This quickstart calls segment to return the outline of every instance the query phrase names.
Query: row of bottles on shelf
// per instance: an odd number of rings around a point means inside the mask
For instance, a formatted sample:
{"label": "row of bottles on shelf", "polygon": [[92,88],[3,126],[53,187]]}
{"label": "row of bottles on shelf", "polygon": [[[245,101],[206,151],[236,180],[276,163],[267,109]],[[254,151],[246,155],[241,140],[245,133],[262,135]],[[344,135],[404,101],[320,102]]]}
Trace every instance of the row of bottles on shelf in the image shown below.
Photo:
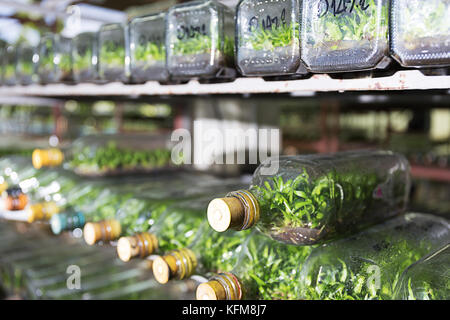
{"label": "row of bottles on shelf", "polygon": [[431,0],[426,2],[415,0],[370,0],[337,2],[325,0],[307,0],[240,1],[235,12],[214,0],[201,0],[175,5],[166,12],[133,18],[128,24],[108,24],[101,27],[98,33],[83,33],[70,40],[57,34],[47,34],[42,37],[38,48],[25,44],[4,46],[3,63],[3,84],[9,85],[20,84],[26,85],[38,81],[45,84],[59,82],[108,82],[143,83],[151,80],[163,83],[184,81],[194,78],[205,80],[235,79],[238,70],[242,76],[302,77],[308,73],[327,73],[360,71],[387,68],[392,57],[405,67],[448,67],[450,63],[450,26],[447,18],[450,7],[449,0]]}
{"label": "row of bottles on shelf", "polygon": [[[189,173],[182,173],[126,179],[108,178],[97,180],[82,179],[65,170],[45,169],[37,170],[29,164],[16,165],[21,161],[13,160],[4,181],[16,179],[31,198],[48,200],[40,209],[43,214],[33,214],[28,221],[49,220],[54,234],[82,228],[85,241],[90,245],[114,241],[120,260],[127,261],[142,258],[148,260],[156,280],[161,283],[190,278],[195,275],[202,275],[197,291],[198,299],[243,299],[247,298],[280,299],[304,298],[311,299],[337,299],[446,298],[445,284],[429,283],[425,292],[422,286],[411,287],[413,279],[406,285],[408,296],[404,295],[405,282],[398,280],[405,269],[428,254],[437,250],[437,257],[449,252],[444,246],[450,241],[450,226],[446,220],[429,215],[413,214],[402,215],[406,209],[410,187],[409,164],[402,155],[381,151],[360,151],[328,155],[292,156],[269,160],[261,165],[255,173],[250,188],[245,190],[245,183],[238,179],[220,179]],[[276,164],[280,168],[275,175],[266,175],[265,169]],[[230,190],[240,190],[211,201],[217,194],[225,194]],[[254,225],[259,232],[249,231]],[[9,211],[8,218],[12,217],[15,211]]]}

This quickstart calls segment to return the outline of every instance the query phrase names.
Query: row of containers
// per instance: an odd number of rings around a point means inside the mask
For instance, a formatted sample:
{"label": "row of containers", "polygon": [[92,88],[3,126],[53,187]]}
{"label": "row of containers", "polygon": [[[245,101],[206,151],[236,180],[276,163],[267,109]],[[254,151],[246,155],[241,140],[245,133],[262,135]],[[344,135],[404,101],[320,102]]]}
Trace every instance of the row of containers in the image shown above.
{"label": "row of containers", "polygon": [[158,81],[162,83],[176,83],[194,78],[205,81],[234,79],[237,75],[294,78],[301,78],[313,73],[330,73],[385,69],[392,65],[392,57],[403,67],[411,68],[448,67],[450,62],[450,0],[350,0],[346,1],[324,0],[269,0],[265,1],[241,0],[235,11],[213,0],[202,0],[175,5],[166,12],[134,18],[127,24],[108,24],[101,27],[98,33],[83,33],[70,40],[57,34],[44,34],[37,48],[24,43],[4,47],[3,62],[3,84],[8,85],[18,84],[68,82],[106,82],[143,83],[147,81]]}
{"label": "row of containers", "polygon": [[166,284],[175,280],[197,279],[197,299],[449,299],[449,278],[445,276],[450,262],[450,225],[447,218],[408,212],[411,179],[408,161],[400,154],[387,151],[355,151],[324,155],[302,155],[268,159],[257,168],[250,182],[239,178],[219,178],[202,173],[179,169],[137,176],[125,175],[117,176],[121,168],[129,168],[144,161],[146,155],[116,145],[113,153],[110,149],[81,154],[78,159],[94,168],[97,163],[112,169],[110,177],[90,178],[77,175],[67,164],[73,162],[73,158],[63,158],[71,153],[58,150],[35,150],[32,163],[28,158],[5,158],[0,161],[3,177],[2,209],[1,216],[6,219],[49,224],[54,234],[82,232],[85,242],[90,245],[109,244],[116,246],[118,257],[124,262],[144,258],[159,283]]}

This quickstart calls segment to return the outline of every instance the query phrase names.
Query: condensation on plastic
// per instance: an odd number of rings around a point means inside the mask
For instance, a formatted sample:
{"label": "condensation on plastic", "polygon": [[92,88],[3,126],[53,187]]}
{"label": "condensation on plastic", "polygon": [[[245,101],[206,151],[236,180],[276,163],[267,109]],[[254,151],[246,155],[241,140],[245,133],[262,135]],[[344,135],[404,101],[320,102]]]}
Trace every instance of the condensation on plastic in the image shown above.
{"label": "condensation on plastic", "polygon": [[338,72],[367,70],[387,67],[389,60],[388,32],[389,26],[388,20],[389,0],[354,0],[348,1],[320,0],[302,1],[301,24],[301,58],[309,71],[321,73],[326,72]]}
{"label": "condensation on plastic", "polygon": [[446,244],[446,245],[408,267],[403,273],[399,281],[399,284],[396,289],[395,296],[396,300],[450,300],[450,244]]}
{"label": "condensation on plastic", "polygon": [[391,23],[390,32],[391,50],[392,54],[400,64],[406,67],[417,67],[446,66],[450,65],[450,0],[429,0],[425,1],[411,0],[393,0],[391,6]]}
{"label": "condensation on plastic", "polygon": [[97,70],[98,64],[97,35],[96,33],[90,32],[86,32],[78,35],[73,39],[72,44],[72,48],[73,70],[74,81],[78,83],[85,82],[94,82],[97,78],[98,74]]}
{"label": "condensation on plastic", "polygon": [[301,297],[309,299],[393,299],[395,290],[403,271],[412,264],[450,241],[450,224],[444,219],[426,214],[409,213],[403,216],[392,219],[349,238],[331,243],[315,249],[304,265],[301,271]]}
{"label": "condensation on plastic", "polygon": [[217,78],[231,78],[235,76],[234,63],[234,35],[235,31],[233,13],[229,8],[213,0],[202,0],[176,5],[169,9],[166,19],[166,46],[167,68],[172,78],[184,80],[197,77],[206,79]]}
{"label": "condensation on plastic", "polygon": [[131,80],[135,83],[141,83],[152,80],[157,81],[166,82],[169,77],[166,67],[165,32],[165,12],[156,14],[135,18],[129,23],[130,43],[130,60]]}
{"label": "condensation on plastic", "polygon": [[9,86],[13,86],[17,83],[16,72],[17,54],[17,50],[15,46],[13,45],[8,45],[4,48],[3,55],[3,60],[2,77],[3,85]]}
{"label": "condensation on plastic", "polygon": [[39,57],[37,64],[37,73],[41,83],[48,84],[62,82],[68,82],[72,81],[72,70],[71,47],[71,40],[56,34],[48,33],[41,37],[37,53]]}
{"label": "condensation on plastic", "polygon": [[128,34],[127,27],[117,23],[112,24],[106,24],[101,27],[98,34],[98,46],[99,50],[98,65],[99,78],[103,82],[128,82],[128,73],[126,60],[129,58],[128,39]]}
{"label": "condensation on plastic", "polygon": [[37,56],[34,47],[27,43],[23,42],[18,45],[17,50],[17,65],[16,70],[17,78],[17,82],[23,85],[29,85],[36,82],[36,77],[35,73],[36,69]]}
{"label": "condensation on plastic", "polygon": [[74,141],[71,147],[67,152],[65,166],[73,170],[80,175],[92,176],[113,175],[142,172],[150,172],[174,166],[171,157],[170,149],[171,144],[169,135],[145,134],[104,134],[102,135],[92,135],[83,137]]}
{"label": "condensation on plastic", "polygon": [[240,73],[244,75],[261,75],[265,76],[276,75],[287,75],[294,74],[299,70],[301,63],[300,59],[299,16],[299,0],[278,0],[262,1],[244,0],[239,3],[236,13],[236,51],[237,63]]}
{"label": "condensation on plastic", "polygon": [[[257,226],[261,231],[280,241],[301,245],[308,245],[328,241],[374,224],[401,213],[406,209],[410,188],[409,162],[402,155],[387,151],[365,151],[337,152],[332,155],[315,155],[285,156],[278,159],[269,159],[260,165],[254,174],[250,191],[257,197],[261,209],[260,220]],[[275,174],[268,175],[268,168],[279,168]]]}

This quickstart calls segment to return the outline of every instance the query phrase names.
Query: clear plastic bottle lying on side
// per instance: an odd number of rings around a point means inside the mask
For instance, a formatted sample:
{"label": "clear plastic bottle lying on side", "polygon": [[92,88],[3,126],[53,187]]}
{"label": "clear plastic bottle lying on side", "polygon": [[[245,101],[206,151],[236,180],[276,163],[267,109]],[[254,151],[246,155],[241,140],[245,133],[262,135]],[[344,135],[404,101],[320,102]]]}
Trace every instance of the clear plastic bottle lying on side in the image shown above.
{"label": "clear plastic bottle lying on side", "polygon": [[139,17],[132,19],[129,24],[130,42],[130,59],[131,81],[134,83],[142,83],[153,80],[163,82],[168,82],[169,76],[166,67],[165,29],[165,13],[160,13]]}
{"label": "clear plastic bottle lying on side", "polygon": [[408,267],[403,273],[396,288],[395,295],[396,300],[450,300],[450,277],[449,273],[450,259],[450,244],[446,244],[446,245]]}
{"label": "clear plastic bottle lying on side", "polygon": [[300,49],[300,25],[299,0],[260,1],[248,0],[241,0],[237,8],[236,15],[237,26],[236,24],[236,51],[237,63],[240,73],[246,76],[258,75],[267,76],[292,75],[306,72],[301,68]]}
{"label": "clear plastic bottle lying on side", "polygon": [[186,279],[194,275],[206,275],[212,272],[226,272],[231,271],[237,260],[238,253],[240,252],[242,243],[247,236],[249,232],[241,232],[229,231],[224,234],[220,234],[210,229],[207,223],[203,223],[197,231],[194,239],[188,247],[181,247],[164,253],[153,261],[152,267],[154,276],[157,281],[162,284],[166,284],[171,280],[181,280]]}
{"label": "clear plastic bottle lying on side", "polygon": [[409,266],[431,252],[439,248],[450,241],[450,226],[447,220],[430,215],[410,214],[392,219],[345,240],[341,240],[315,249],[304,265],[301,274],[301,295],[308,299],[383,299],[392,299],[401,274]]}
{"label": "clear plastic bottle lying on side", "polygon": [[126,58],[128,55],[128,37],[126,27],[118,23],[106,24],[101,27],[98,34],[98,49],[99,47],[98,68],[100,81],[105,82],[128,82],[128,73],[126,67]]}
{"label": "clear plastic bottle lying on side", "polygon": [[23,85],[29,85],[37,82],[36,76],[35,71],[36,73],[36,66],[37,56],[34,48],[30,44],[25,42],[21,42],[17,48],[17,69],[16,67],[17,82]]}
{"label": "clear plastic bottle lying on side", "polygon": [[98,72],[97,73],[98,61],[97,38],[97,34],[93,32],[86,32],[78,34],[73,40],[72,43],[72,49],[73,71],[74,81],[78,83],[87,82],[93,82],[97,80]]}
{"label": "clear plastic bottle lying on side", "polygon": [[272,158],[261,164],[255,172],[250,189],[231,192],[224,198],[212,200],[208,207],[208,219],[213,229],[220,232],[228,229],[243,230],[256,226],[260,230],[274,239],[288,243],[300,245],[309,245],[325,242],[362,229],[403,212],[407,204],[410,186],[409,162],[401,155],[386,151],[353,151],[337,153],[333,155],[319,154],[315,155],[285,156],[278,159]]}
{"label": "clear plastic bottle lying on side", "polygon": [[234,19],[233,13],[229,8],[214,0],[200,0],[176,5],[169,9],[166,19],[166,34],[167,68],[172,78],[176,80],[187,80],[191,78],[212,79],[219,79],[234,78],[236,73],[234,67]]}
{"label": "clear plastic bottle lying on side", "polygon": [[274,241],[269,238],[255,232],[253,232],[247,239],[242,246],[242,250],[238,254],[237,263],[231,272],[223,272],[211,277],[208,282],[203,283],[198,286],[196,295],[198,300],[240,300],[255,299],[272,300],[276,299],[287,300],[298,299],[302,297],[298,295],[300,282],[299,275],[299,271],[302,265],[312,250],[310,246],[301,247],[289,245]]}
{"label": "clear plastic bottle lying on side", "polygon": [[55,148],[47,149],[36,149],[33,153],[32,157],[35,168],[63,166],[76,172],[77,174],[85,176],[97,176],[116,175],[141,172],[146,173],[174,167],[171,159],[170,140],[168,136],[164,135],[132,134],[124,134],[118,135],[106,134],[104,135],[95,135],[82,137],[74,141],[70,148],[63,151]]}
{"label": "clear plastic bottle lying on side", "polygon": [[3,85],[9,86],[13,86],[17,84],[16,74],[17,54],[17,50],[15,46],[10,44],[5,47],[3,55],[3,68],[2,73]]}
{"label": "clear plastic bottle lying on side", "polygon": [[425,1],[411,0],[393,0],[391,3],[391,18],[390,39],[391,51],[394,58],[402,65],[406,67],[417,67],[450,66],[450,22],[449,18],[450,4],[450,0],[429,0]]}
{"label": "clear plastic bottle lying on side", "polygon": [[301,57],[310,72],[337,72],[367,70],[386,67],[390,61],[389,56],[388,34],[389,0],[352,0],[346,1],[324,0],[302,1],[301,20]]}

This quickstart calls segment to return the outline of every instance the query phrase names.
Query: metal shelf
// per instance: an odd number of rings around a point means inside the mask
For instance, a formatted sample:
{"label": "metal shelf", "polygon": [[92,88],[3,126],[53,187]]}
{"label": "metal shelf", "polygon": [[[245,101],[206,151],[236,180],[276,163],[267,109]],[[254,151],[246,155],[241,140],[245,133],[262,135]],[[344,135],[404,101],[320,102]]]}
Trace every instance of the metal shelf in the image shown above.
{"label": "metal shelf", "polygon": [[238,78],[232,82],[208,84],[203,84],[193,80],[185,84],[169,85],[162,85],[156,82],[150,82],[138,85],[128,85],[120,83],[67,85],[63,84],[4,87],[0,87],[0,96],[29,96],[52,97],[114,97],[127,96],[131,97],[148,96],[218,95],[239,94],[257,94],[288,93],[299,96],[312,94],[316,92],[347,92],[372,91],[432,90],[450,90],[450,76],[427,76],[416,70],[403,70],[398,72],[391,76],[372,78],[342,79],[334,79],[327,75],[314,75],[310,78],[298,80],[266,81],[261,78]]}

